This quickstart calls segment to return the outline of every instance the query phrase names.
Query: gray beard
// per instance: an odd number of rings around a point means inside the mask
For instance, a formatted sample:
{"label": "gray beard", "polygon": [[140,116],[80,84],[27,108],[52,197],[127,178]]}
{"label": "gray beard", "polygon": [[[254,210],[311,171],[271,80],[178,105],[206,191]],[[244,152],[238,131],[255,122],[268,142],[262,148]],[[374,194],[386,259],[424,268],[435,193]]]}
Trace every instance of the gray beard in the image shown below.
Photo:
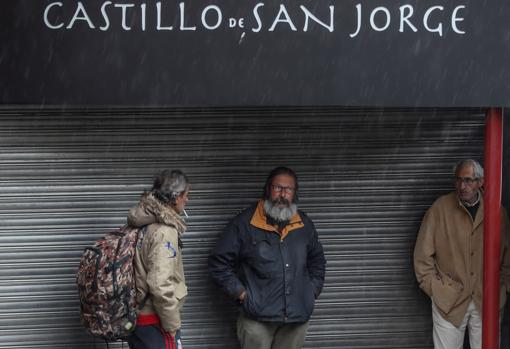
{"label": "gray beard", "polygon": [[292,216],[297,213],[297,205],[294,203],[292,203],[288,206],[280,207],[276,204],[273,204],[272,200],[267,199],[264,202],[264,211],[267,215],[273,219],[278,222],[285,222],[289,221]]}

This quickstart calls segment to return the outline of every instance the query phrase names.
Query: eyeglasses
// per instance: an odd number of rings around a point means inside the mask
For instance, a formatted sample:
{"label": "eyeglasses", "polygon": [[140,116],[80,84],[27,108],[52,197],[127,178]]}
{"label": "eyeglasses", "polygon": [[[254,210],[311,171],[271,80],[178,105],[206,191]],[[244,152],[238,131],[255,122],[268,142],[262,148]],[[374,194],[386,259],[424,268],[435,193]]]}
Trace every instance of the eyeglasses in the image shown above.
{"label": "eyeglasses", "polygon": [[294,193],[295,189],[296,188],[291,187],[287,187],[278,185],[271,185],[272,190],[273,190],[277,193],[279,193],[283,191],[284,193],[289,194]]}
{"label": "eyeglasses", "polygon": [[456,182],[459,184],[463,183],[464,184],[469,185],[473,185],[474,183],[479,181],[479,178],[461,177],[455,177]]}

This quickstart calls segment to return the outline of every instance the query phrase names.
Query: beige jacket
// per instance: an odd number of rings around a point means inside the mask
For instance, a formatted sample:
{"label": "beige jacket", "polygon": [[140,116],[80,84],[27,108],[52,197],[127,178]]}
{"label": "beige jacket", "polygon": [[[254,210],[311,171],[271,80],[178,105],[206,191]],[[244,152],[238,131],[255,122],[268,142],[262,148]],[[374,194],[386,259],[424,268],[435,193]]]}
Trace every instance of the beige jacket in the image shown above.
{"label": "beige jacket", "polygon": [[139,303],[146,299],[145,304],[141,310],[141,314],[148,314],[155,313],[159,316],[163,329],[173,334],[181,327],[180,311],[187,293],[183,269],[181,249],[179,245],[179,237],[185,231],[186,226],[182,219],[172,207],[162,204],[150,194],[146,193],[142,197],[138,205],[129,211],[128,220],[128,225],[137,227],[148,225],[146,233],[139,237],[134,261],[137,296]]}
{"label": "beige jacket", "polygon": [[[483,234],[484,226],[483,221],[484,205],[482,197],[474,220],[459,200],[454,191],[437,199],[425,214],[418,236],[414,252],[414,266],[417,279],[424,292],[431,297],[443,317],[454,325],[458,327],[462,321],[470,301],[473,300],[480,314],[482,310],[483,264]],[[502,217],[500,260],[500,307],[502,308],[506,299],[506,293],[510,291],[510,264],[508,219],[504,208],[501,213]]]}

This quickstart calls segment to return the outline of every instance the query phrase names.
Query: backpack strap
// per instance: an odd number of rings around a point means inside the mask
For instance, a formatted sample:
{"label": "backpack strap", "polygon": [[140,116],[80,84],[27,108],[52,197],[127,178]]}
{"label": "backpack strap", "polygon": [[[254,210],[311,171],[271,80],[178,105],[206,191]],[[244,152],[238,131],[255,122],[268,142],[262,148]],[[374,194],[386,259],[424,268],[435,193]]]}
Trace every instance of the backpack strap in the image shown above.
{"label": "backpack strap", "polygon": [[149,298],[149,294],[148,292],[142,301],[139,305],[138,307],[138,311],[141,311],[145,305],[147,301]]}

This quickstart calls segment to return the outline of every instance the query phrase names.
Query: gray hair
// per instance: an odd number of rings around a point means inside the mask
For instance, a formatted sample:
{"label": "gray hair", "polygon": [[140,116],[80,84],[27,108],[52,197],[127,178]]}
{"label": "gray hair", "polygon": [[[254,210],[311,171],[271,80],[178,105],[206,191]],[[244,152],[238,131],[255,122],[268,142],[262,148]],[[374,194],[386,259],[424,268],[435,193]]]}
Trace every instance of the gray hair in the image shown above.
{"label": "gray hair", "polygon": [[462,167],[467,166],[469,165],[473,167],[473,169],[475,177],[479,179],[484,177],[484,170],[480,163],[475,160],[471,159],[465,159],[460,161],[454,166],[453,170],[454,178],[457,174],[458,170]]}
{"label": "gray hair", "polygon": [[182,171],[178,170],[163,170],[155,179],[151,191],[156,198],[163,203],[175,203],[176,198],[182,194],[188,189],[189,185],[189,181],[186,175]]}

